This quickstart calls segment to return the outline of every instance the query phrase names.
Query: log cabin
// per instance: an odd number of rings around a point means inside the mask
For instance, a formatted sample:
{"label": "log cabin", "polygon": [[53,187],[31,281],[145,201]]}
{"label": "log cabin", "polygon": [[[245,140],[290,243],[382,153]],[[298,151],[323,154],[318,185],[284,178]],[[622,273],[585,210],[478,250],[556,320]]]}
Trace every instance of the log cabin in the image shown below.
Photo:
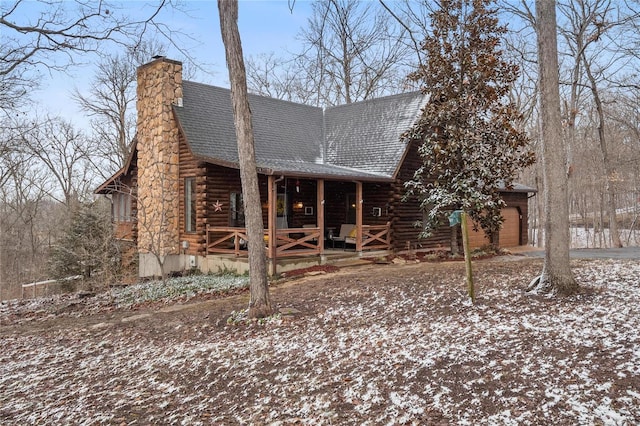
{"label": "log cabin", "polygon": [[[270,261],[270,273],[283,272],[282,259],[290,259],[287,269],[325,262],[329,251],[347,250],[358,255],[421,249],[450,248],[452,231],[445,226],[428,239],[420,239],[415,223],[422,215],[416,200],[403,200],[405,181],[409,180],[420,163],[417,142],[404,139],[400,136],[415,123],[428,97],[419,92],[411,92],[327,108],[304,105],[257,95],[250,95],[257,167],[265,231],[265,254]],[[165,272],[197,268],[204,272],[232,269],[242,273],[247,269],[243,203],[234,121],[229,89],[182,80],[182,63],[163,57],[157,57],[137,70],[137,133],[132,145],[132,152],[125,166],[95,190],[111,197],[116,237],[132,241],[138,252],[140,277],[159,275],[161,263]],[[498,239],[503,247],[527,244],[527,198],[536,191],[520,184],[503,191],[505,223]],[[472,236],[472,245],[478,248],[489,241],[480,230]],[[349,235],[339,235],[341,229],[352,229]]]}

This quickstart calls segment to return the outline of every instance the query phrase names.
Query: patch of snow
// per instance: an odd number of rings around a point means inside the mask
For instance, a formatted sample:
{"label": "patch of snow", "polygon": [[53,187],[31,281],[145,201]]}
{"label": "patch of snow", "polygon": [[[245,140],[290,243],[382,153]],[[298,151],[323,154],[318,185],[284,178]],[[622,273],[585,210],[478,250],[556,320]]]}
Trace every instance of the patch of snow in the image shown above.
{"label": "patch of snow", "polygon": [[[0,354],[0,417],[4,424],[80,424],[119,423],[213,424],[431,424],[428,416],[437,415],[440,422],[462,424],[638,424],[640,418],[640,266],[635,262],[601,260],[580,263],[575,273],[579,282],[589,283],[587,292],[559,300],[526,295],[507,275],[479,294],[478,303],[472,306],[462,295],[400,277],[385,290],[371,291],[369,297],[364,283],[360,298],[340,299],[322,311],[289,322],[271,321],[208,329],[197,338],[181,339],[181,333],[200,331],[202,324],[183,324],[170,334],[150,336],[132,326],[94,329],[66,328],[37,333],[4,334]],[[169,297],[164,289],[138,290],[135,297]]]}

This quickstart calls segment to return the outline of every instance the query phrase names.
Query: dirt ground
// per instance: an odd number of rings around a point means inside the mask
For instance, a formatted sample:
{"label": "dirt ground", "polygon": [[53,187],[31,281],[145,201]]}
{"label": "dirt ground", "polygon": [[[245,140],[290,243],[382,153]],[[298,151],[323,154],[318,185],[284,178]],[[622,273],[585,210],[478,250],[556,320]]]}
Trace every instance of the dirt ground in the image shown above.
{"label": "dirt ground", "polygon": [[[134,324],[141,330],[146,329],[148,333],[167,333],[163,326],[163,319],[179,318],[186,323],[204,319],[215,328],[225,328],[231,313],[246,309],[249,301],[248,289],[228,293],[199,295],[185,303],[180,301],[142,304],[120,310],[102,299],[99,304],[90,298],[74,297],[55,300],[45,307],[31,308],[28,298],[24,307],[0,314],[0,336],[15,333],[34,333],[71,328],[98,328]],[[449,261],[429,261],[422,259],[404,260],[395,263],[379,264],[374,263],[344,268],[330,267],[311,268],[306,274],[304,269],[289,272],[287,277],[271,284],[270,295],[275,311],[295,311],[287,316],[287,320],[317,314],[341,299],[346,291],[350,301],[357,302],[354,294],[365,296],[358,291],[349,289],[361,287],[362,283],[375,283],[385,285],[390,282],[406,278],[412,281],[426,270],[431,277],[430,282],[437,280],[446,288],[449,281],[456,281],[453,287],[459,296],[466,292],[463,260]],[[507,256],[488,261],[493,265],[501,263],[500,269],[519,269],[512,261],[532,263],[530,259],[518,256]],[[482,282],[475,276],[477,291],[482,292]],[[537,264],[531,272],[531,278],[541,271]],[[450,271],[463,275],[450,277]],[[523,281],[523,289],[528,282]]]}
{"label": "dirt ground", "polygon": [[0,423],[5,424],[351,424],[634,424],[640,423],[640,268],[635,261],[573,260],[574,270],[583,290],[576,296],[559,298],[526,294],[524,288],[541,269],[542,260],[510,256],[473,262],[478,299],[472,305],[465,294],[464,262],[369,265],[322,275],[285,280],[271,287],[272,304],[282,313],[268,321],[228,323],[229,315],[248,307],[248,292],[195,298],[186,303],[155,303],[124,310],[82,299],[36,309],[4,309],[0,318]]}

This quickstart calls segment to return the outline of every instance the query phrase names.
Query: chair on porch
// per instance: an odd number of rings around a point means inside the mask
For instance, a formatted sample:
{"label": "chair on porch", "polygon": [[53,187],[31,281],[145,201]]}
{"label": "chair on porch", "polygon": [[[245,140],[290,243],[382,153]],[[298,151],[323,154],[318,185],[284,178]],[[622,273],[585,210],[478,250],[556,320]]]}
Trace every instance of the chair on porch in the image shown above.
{"label": "chair on porch", "polygon": [[[332,240],[332,247],[336,248],[335,247],[336,242],[342,243],[343,249],[346,249],[346,244],[348,243],[355,244],[355,233],[357,232],[355,224],[342,224],[338,236],[334,236]],[[353,239],[353,242],[347,241],[347,239]]]}

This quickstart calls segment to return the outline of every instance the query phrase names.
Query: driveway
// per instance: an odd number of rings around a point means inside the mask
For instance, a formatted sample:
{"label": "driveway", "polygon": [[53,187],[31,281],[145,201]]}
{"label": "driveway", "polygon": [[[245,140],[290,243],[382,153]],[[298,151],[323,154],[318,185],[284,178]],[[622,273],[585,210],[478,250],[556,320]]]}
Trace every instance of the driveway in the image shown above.
{"label": "driveway", "polygon": [[[594,248],[570,249],[570,258],[595,259],[640,259],[640,247],[624,247],[622,248],[607,248],[603,249],[599,248]],[[544,250],[534,247],[528,246],[511,250],[509,251],[531,257],[544,257]]]}

